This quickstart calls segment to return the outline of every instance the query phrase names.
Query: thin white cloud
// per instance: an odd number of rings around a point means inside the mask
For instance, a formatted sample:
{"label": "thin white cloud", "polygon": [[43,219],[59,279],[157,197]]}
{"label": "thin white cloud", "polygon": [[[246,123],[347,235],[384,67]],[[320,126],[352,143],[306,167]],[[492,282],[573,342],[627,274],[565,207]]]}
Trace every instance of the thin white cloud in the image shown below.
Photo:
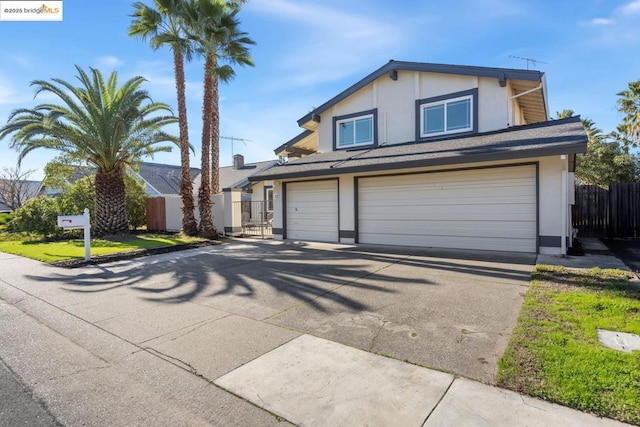
{"label": "thin white cloud", "polygon": [[595,18],[591,20],[590,23],[594,25],[610,25],[615,23],[615,21],[613,19],[609,18]]}
{"label": "thin white cloud", "polygon": [[621,8],[621,12],[626,15],[640,14],[640,0],[635,0],[625,5]]}
{"label": "thin white cloud", "polygon": [[372,59],[377,62],[382,55],[388,58],[394,47],[400,45],[403,38],[403,32],[382,19],[368,17],[360,12],[349,12],[344,8],[338,9],[315,3],[304,3],[287,0],[257,0],[249,4],[253,11],[274,16],[291,22],[301,27],[298,38],[291,42],[289,48],[280,60],[281,65],[287,72],[287,86],[298,86],[336,80],[364,69],[370,69]]}
{"label": "thin white cloud", "polygon": [[[33,97],[33,89],[27,85],[18,89],[17,84],[13,81],[0,74],[0,105],[12,105],[18,107],[24,106],[23,104],[31,101]],[[4,118],[0,116],[0,121]]]}
{"label": "thin white cloud", "polygon": [[123,64],[123,61],[116,56],[106,55],[107,56],[102,56],[97,59],[97,67],[101,69],[114,69],[118,67]]}

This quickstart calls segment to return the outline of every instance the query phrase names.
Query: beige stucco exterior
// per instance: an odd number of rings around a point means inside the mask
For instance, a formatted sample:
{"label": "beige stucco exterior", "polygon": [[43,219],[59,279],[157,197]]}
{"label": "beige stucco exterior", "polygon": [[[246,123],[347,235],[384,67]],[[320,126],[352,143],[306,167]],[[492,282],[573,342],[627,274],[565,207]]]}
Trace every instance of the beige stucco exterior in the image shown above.
{"label": "beige stucco exterior", "polygon": [[[419,116],[418,101],[429,102],[461,96],[475,95],[474,104],[473,133],[483,133],[501,130],[511,127],[544,121],[548,110],[544,78],[529,80],[514,80],[503,76],[482,77],[486,74],[469,75],[450,73],[441,69],[428,71],[414,71],[409,67],[379,74],[330,101],[316,112],[305,117],[301,126],[314,132],[298,142],[309,148],[317,139],[317,151],[323,154],[335,150],[335,120],[353,118],[360,113],[374,111],[376,142],[377,147],[418,141]],[[443,166],[429,166],[354,173],[339,173],[319,176],[273,181],[274,197],[274,237],[278,239],[287,238],[285,213],[286,187],[289,183],[332,179],[337,180],[338,222],[338,242],[348,244],[359,243],[358,202],[358,179],[365,177],[434,172],[450,172],[452,180],[464,180],[464,176],[474,176],[472,169],[525,165],[535,165],[535,203],[531,191],[534,179],[532,174],[527,175],[527,196],[531,201],[526,207],[527,218],[535,217],[535,235],[529,238],[538,253],[553,254],[564,254],[571,243],[571,208],[574,183],[567,155],[548,155],[508,160],[471,162],[460,156],[460,162]],[[469,225],[477,222],[475,210],[471,209]],[[527,237],[533,228],[532,220],[528,219]],[[423,194],[424,206],[431,206],[430,199]],[[256,186],[256,197],[262,198],[261,187]],[[392,185],[402,187],[404,180],[398,179]],[[501,206],[505,208],[512,206],[508,198]],[[493,177],[494,183],[487,184],[492,188],[495,183],[505,182]],[[369,194],[374,194],[380,187],[370,187]],[[390,226],[397,220],[389,213]],[[368,182],[382,182],[388,186],[390,181],[369,180]],[[411,204],[414,200],[405,200],[397,204]],[[456,138],[455,132],[442,137]],[[363,149],[375,149],[375,146],[362,146]],[[472,184],[478,181],[468,179],[468,183]],[[449,191],[454,199],[456,192]],[[396,201],[392,193],[389,199]]]}
{"label": "beige stucco exterior", "polygon": [[[538,181],[537,185],[538,197],[537,217],[538,221],[538,237],[542,236],[538,251],[545,254],[561,254],[561,247],[556,244],[552,246],[544,246],[551,239],[559,242],[562,236],[566,238],[570,236],[570,200],[567,193],[563,197],[562,186],[563,179],[570,185],[570,175],[567,171],[568,159],[561,156],[544,157],[520,159],[509,161],[472,163],[467,164],[405,169],[399,171],[377,172],[323,176],[322,179],[333,178],[338,178],[339,186],[338,196],[340,209],[339,218],[339,231],[344,232],[356,232],[356,211],[355,178],[369,176],[402,173],[445,171],[455,174],[457,170],[481,167],[526,164],[538,164]],[[283,230],[283,181],[274,181],[274,230]],[[356,238],[346,237],[340,237],[340,243],[351,244],[356,242]],[[274,238],[279,239],[283,238],[282,232],[278,233],[274,231]],[[563,231],[563,223],[562,219],[563,205],[566,218]],[[314,179],[285,181],[289,182],[313,181]]]}
{"label": "beige stucco exterior", "polygon": [[[382,76],[321,114],[317,135],[319,152],[328,152],[333,150],[333,117],[377,109],[377,116],[378,145],[386,145],[404,143],[415,140],[416,100],[425,99],[478,88],[478,133],[506,128],[511,125],[523,124],[523,118],[517,101],[509,99],[512,92],[509,85],[501,88],[497,79],[481,77],[407,71],[399,71],[397,80]],[[511,110],[516,119],[510,120]]]}

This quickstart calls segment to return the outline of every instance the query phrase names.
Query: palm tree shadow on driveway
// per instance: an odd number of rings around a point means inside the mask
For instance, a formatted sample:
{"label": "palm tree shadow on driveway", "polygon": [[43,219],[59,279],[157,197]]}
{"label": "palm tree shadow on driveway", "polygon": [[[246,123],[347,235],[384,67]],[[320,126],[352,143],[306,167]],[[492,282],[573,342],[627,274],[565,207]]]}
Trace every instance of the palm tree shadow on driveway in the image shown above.
{"label": "palm tree shadow on driveway", "polygon": [[[417,256],[411,251],[408,255],[401,252],[389,253],[384,248],[372,249],[345,249],[310,244],[237,242],[180,253],[168,254],[109,265],[87,268],[75,275],[56,273],[46,276],[27,276],[31,279],[46,283],[64,283],[64,289],[78,293],[97,293],[122,288],[134,290],[149,301],[164,303],[194,302],[203,298],[214,299],[230,296],[253,299],[271,304],[279,298],[308,305],[321,312],[326,310],[322,301],[336,303],[348,310],[361,311],[370,309],[364,302],[334,291],[344,287],[358,288],[364,291],[391,294],[399,293],[397,286],[407,283],[407,279],[384,270],[393,265],[420,268],[431,268],[506,279],[521,279],[527,274],[488,265],[470,265],[452,260]],[[411,276],[412,285],[440,286],[426,275],[419,277]]]}

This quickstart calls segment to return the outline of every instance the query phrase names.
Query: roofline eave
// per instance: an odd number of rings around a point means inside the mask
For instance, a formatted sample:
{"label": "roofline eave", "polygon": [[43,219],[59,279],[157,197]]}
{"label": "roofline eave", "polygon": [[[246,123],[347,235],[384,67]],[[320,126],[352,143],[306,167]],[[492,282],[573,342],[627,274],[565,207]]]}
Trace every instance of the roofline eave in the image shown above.
{"label": "roofline eave", "polygon": [[511,151],[505,151],[497,153],[486,153],[433,159],[429,160],[413,160],[404,162],[372,164],[339,168],[340,169],[323,169],[311,171],[303,171],[291,173],[282,172],[284,173],[249,177],[250,182],[256,182],[268,180],[276,180],[294,178],[299,178],[334,175],[340,175],[346,173],[359,173],[375,171],[386,171],[398,169],[406,169],[422,167],[442,166],[460,164],[474,163],[505,160],[513,160],[536,157],[546,157],[555,155],[572,154],[582,153],[586,152],[586,137],[584,142],[577,142],[557,147],[526,149]]}

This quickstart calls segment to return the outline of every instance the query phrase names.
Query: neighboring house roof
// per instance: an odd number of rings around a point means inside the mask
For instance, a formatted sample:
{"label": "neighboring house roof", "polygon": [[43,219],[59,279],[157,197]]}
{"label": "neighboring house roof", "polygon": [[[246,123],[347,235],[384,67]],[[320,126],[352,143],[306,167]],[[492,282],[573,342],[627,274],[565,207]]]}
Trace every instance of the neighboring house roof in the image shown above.
{"label": "neighboring house roof", "polygon": [[317,153],[276,166],[265,172],[251,177],[251,181],[330,175],[441,165],[449,165],[473,162],[504,160],[532,157],[580,153],[586,152],[587,136],[579,116],[570,118],[520,126],[468,136],[424,142],[419,141],[357,150],[342,150],[324,153]]}
{"label": "neighboring house roof", "polygon": [[[17,186],[19,192],[22,199],[24,199],[23,202],[37,196],[42,192],[42,188],[43,182],[34,180],[21,180]],[[0,212],[8,212],[12,209],[2,200],[2,196],[0,194]],[[4,187],[5,183],[11,185],[12,181],[8,181],[0,178],[0,187]]]}
{"label": "neighboring house roof", "polygon": [[265,171],[277,164],[277,160],[266,161],[251,163],[247,163],[243,166],[237,169],[232,166],[225,167],[221,167],[219,171],[220,183],[220,189],[231,188],[239,188],[246,190],[251,184],[249,178],[254,175]]}
{"label": "neighboring house roof", "polygon": [[[155,190],[159,195],[170,194],[180,194],[181,166],[161,164],[145,162],[140,162],[138,167],[137,173],[152,189],[147,189],[147,193],[154,193],[149,190]],[[194,168],[190,168],[190,172],[191,180],[194,181],[200,174],[200,169]]]}
{"label": "neighboring house roof", "polygon": [[[543,83],[544,73],[540,71],[485,67],[411,62],[390,60],[389,62],[365,77],[356,83],[313,110],[298,120],[298,125],[302,127],[306,123],[312,120],[319,121],[319,115],[338,103],[374,81],[387,73],[391,79],[397,80],[397,71],[415,71],[448,74],[463,75],[483,77],[490,77],[498,79],[501,86],[505,86],[508,79]],[[549,116],[545,113],[545,117]]]}

